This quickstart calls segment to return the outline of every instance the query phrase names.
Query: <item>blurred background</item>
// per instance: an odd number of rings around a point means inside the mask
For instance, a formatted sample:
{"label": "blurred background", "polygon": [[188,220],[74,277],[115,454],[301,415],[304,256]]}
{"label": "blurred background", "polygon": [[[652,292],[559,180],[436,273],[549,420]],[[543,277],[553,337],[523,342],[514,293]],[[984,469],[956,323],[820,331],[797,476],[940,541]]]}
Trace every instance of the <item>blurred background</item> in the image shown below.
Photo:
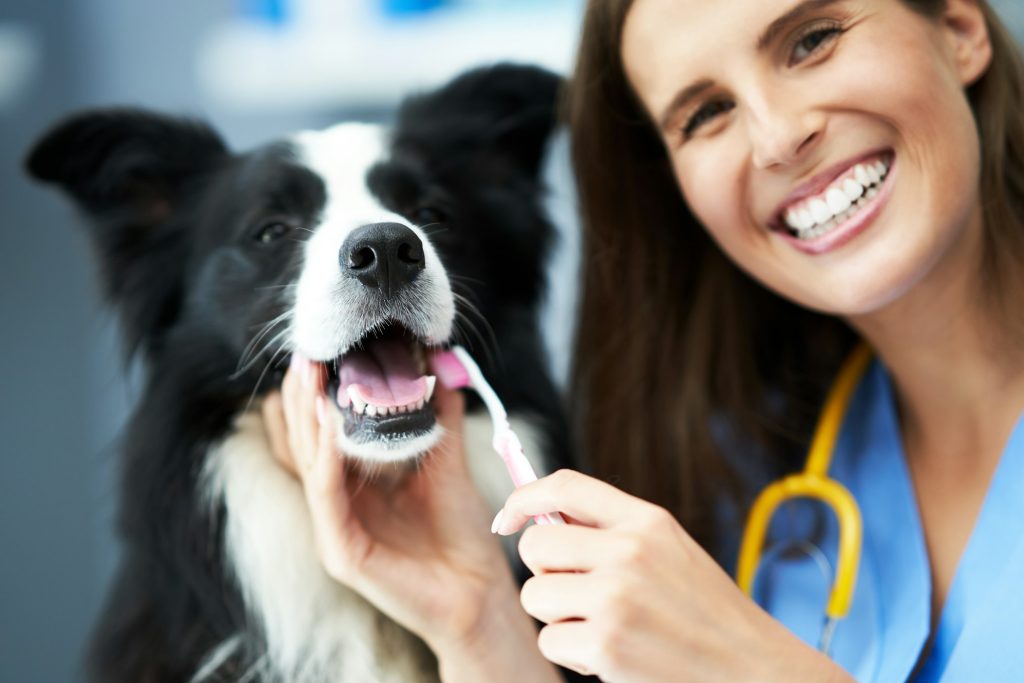
{"label": "blurred background", "polygon": [[[85,106],[131,103],[209,119],[235,149],[244,149],[300,128],[319,127],[344,119],[387,120],[402,93],[439,84],[468,66],[505,59],[538,63],[567,74],[574,51],[583,0],[37,0],[0,0],[0,204],[5,224],[0,234],[0,428],[3,473],[0,477],[0,683],[55,683],[78,680],[82,647],[118,558],[112,531],[115,479],[113,468],[117,435],[133,397],[133,383],[123,370],[113,320],[99,302],[87,243],[69,205],[53,192],[27,182],[20,166],[28,146],[56,119]],[[546,311],[554,368],[564,378],[577,244],[564,139],[556,144],[550,165],[551,209],[564,237],[550,269],[556,276]],[[992,0],[1021,40],[1024,36],[1024,4],[1019,0]]]}

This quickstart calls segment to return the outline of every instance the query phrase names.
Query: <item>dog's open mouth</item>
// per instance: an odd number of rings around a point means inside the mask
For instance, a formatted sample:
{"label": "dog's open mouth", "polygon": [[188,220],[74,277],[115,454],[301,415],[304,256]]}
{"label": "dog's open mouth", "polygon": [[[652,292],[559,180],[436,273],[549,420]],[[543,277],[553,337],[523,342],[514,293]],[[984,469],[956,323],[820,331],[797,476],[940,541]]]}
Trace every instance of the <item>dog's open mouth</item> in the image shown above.
{"label": "dog's open mouth", "polygon": [[369,332],[355,345],[332,363],[328,363],[328,392],[343,416],[344,434],[356,443],[404,441],[428,433],[435,425],[435,413],[430,403],[436,378],[427,374],[428,347],[400,323],[389,322]]}

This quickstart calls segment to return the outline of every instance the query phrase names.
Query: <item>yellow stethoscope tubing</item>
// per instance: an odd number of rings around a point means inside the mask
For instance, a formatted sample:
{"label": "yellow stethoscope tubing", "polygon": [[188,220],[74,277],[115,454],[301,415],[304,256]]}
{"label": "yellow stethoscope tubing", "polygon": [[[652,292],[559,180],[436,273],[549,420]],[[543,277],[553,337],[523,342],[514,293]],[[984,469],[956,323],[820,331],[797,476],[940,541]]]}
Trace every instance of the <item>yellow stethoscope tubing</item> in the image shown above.
{"label": "yellow stethoscope tubing", "polygon": [[836,572],[826,609],[826,616],[832,620],[842,619],[848,613],[854,592],[860,560],[863,528],[859,509],[852,494],[839,482],[829,478],[828,472],[841,425],[854,391],[872,358],[872,353],[866,345],[860,344],[846,359],[829,393],[815,429],[810,450],[802,472],[785,477],[769,485],[757,497],[750,511],[742,538],[737,571],[737,582],[742,591],[752,598],[754,580],[761,560],[765,539],[772,517],[783,503],[795,498],[815,498],[827,504],[836,516],[839,528],[839,542]]}

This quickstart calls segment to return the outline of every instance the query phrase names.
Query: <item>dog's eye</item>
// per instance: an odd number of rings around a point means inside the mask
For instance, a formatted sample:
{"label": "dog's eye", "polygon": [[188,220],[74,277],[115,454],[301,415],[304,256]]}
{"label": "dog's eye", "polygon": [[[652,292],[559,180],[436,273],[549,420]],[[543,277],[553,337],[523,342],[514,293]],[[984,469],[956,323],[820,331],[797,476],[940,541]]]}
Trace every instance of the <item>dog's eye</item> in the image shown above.
{"label": "dog's eye", "polygon": [[439,210],[433,207],[427,206],[416,208],[412,213],[411,218],[420,227],[440,223],[445,220],[445,215]]}
{"label": "dog's eye", "polygon": [[276,241],[287,234],[292,230],[292,226],[280,221],[273,221],[265,224],[258,229],[253,238],[259,243],[266,244]]}

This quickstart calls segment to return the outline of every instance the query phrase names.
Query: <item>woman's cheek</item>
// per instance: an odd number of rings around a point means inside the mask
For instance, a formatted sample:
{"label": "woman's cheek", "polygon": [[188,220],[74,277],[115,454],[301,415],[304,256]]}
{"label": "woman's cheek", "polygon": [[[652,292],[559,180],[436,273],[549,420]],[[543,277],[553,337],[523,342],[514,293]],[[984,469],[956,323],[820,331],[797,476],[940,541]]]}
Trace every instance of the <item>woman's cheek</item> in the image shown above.
{"label": "woman's cheek", "polygon": [[731,170],[722,155],[709,148],[702,151],[701,163],[688,163],[684,160],[677,160],[675,167],[676,177],[685,201],[697,220],[709,233],[714,240],[728,250],[728,246],[737,241],[739,228],[743,224],[744,204],[742,193],[738,191],[735,172]]}

